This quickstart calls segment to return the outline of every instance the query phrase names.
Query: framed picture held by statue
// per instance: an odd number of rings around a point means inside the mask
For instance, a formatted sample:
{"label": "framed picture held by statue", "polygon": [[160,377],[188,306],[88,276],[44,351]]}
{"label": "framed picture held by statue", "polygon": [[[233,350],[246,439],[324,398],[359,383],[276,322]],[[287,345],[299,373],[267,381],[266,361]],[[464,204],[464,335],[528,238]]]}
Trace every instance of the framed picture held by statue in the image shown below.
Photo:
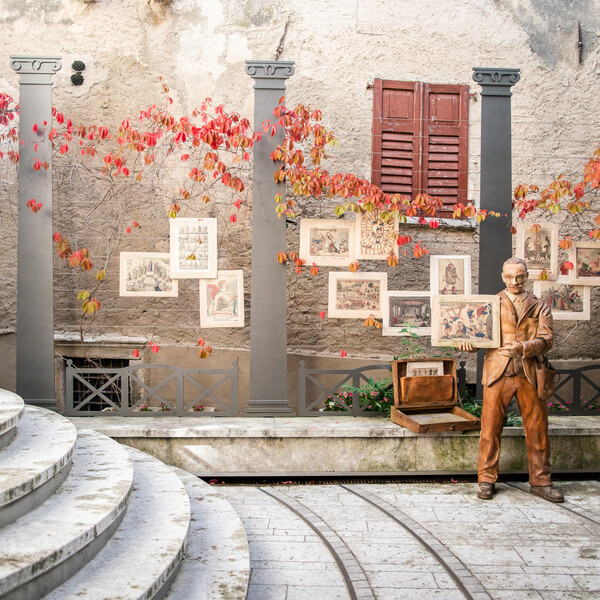
{"label": "framed picture held by statue", "polygon": [[500,348],[500,298],[496,295],[481,295],[441,296],[432,296],[432,346],[456,347],[462,342],[470,342],[474,348]]}

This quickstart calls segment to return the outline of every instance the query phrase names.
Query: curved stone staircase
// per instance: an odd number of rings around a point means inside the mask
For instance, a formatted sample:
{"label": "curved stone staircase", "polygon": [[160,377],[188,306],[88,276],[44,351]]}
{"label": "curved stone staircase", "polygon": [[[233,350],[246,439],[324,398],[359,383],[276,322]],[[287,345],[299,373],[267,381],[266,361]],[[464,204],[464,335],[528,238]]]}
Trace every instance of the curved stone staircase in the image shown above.
{"label": "curved stone staircase", "polygon": [[77,431],[70,421],[46,409],[25,405],[19,396],[0,389],[0,599],[31,600],[40,598],[101,600],[158,599],[180,600],[245,598],[250,570],[248,544],[241,521],[227,500],[207,484],[183,471],[169,467],[156,459],[136,450],[124,446],[94,431]]}

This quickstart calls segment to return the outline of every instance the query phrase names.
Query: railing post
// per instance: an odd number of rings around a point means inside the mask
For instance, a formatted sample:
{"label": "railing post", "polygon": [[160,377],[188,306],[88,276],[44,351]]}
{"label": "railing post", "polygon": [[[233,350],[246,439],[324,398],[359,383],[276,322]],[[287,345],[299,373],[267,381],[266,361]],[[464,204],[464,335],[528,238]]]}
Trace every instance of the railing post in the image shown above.
{"label": "railing post", "polygon": [[299,370],[298,393],[298,416],[306,416],[306,374],[305,361],[301,360],[299,364]]}
{"label": "railing post", "polygon": [[[12,56],[10,66],[20,75],[19,166],[17,275],[17,349],[16,378],[17,392],[27,403],[48,407],[56,407],[55,390],[53,290],[52,223],[52,149],[48,134],[52,126],[52,75],[61,68],[60,57],[36,57]],[[42,205],[36,214],[26,205],[31,199]],[[34,169],[35,160],[48,167]]]}

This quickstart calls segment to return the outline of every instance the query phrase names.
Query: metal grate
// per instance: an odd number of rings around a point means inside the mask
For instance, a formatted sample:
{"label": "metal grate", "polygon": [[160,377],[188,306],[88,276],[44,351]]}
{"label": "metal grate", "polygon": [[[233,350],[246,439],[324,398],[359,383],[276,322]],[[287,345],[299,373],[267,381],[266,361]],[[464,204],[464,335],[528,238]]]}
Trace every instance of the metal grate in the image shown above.
{"label": "metal grate", "polygon": [[[107,370],[121,369],[129,365],[129,359],[113,358],[98,358],[72,357],[66,359],[77,369],[84,369],[88,370],[85,380],[78,378],[72,378],[72,397],[70,401],[71,406],[80,406],[77,412],[81,414],[101,411],[117,406],[121,403],[121,387],[111,380],[111,376]],[[91,394],[91,388],[98,390],[102,389],[102,394],[95,394],[88,402],[84,402]],[[129,390],[128,399],[131,400],[131,390]]]}

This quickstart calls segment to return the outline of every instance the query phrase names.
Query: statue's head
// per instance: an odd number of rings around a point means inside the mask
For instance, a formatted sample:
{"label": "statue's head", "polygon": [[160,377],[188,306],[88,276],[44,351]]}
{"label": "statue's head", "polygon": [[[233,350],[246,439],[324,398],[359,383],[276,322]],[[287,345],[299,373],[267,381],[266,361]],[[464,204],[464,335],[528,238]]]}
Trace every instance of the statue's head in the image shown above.
{"label": "statue's head", "polygon": [[508,258],[503,264],[502,271],[502,278],[507,290],[512,294],[518,295],[524,292],[528,274],[526,261],[521,258],[517,257]]}

